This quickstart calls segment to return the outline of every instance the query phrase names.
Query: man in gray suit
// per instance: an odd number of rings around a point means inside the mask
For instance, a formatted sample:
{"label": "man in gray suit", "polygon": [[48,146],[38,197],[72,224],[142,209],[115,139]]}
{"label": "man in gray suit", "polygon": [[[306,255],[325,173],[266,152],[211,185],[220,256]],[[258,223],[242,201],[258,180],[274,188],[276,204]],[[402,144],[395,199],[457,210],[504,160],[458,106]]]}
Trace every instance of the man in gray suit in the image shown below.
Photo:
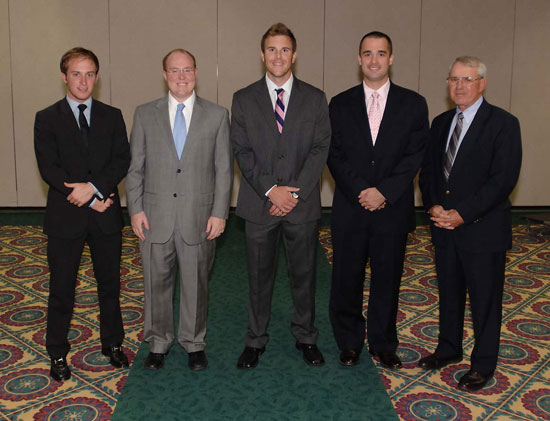
{"label": "man in gray suit", "polygon": [[179,316],[178,341],[188,353],[190,370],[200,370],[206,368],[205,340],[207,319],[208,275],[214,259],[216,238],[223,233],[228,214],[233,175],[233,161],[229,138],[229,122],[227,110],[197,96],[194,90],[197,71],[195,59],[187,50],[177,49],[168,53],[163,60],[163,74],[170,93],[166,96],[136,108],[130,140],[131,163],[126,182],[128,207],[133,230],[140,240],[144,278],[145,302],[144,339],[149,342],[150,352],[145,361],[145,368],[158,369],[164,365],[164,358],[174,341],[173,310],[172,300],[177,266],[181,284]]}
{"label": "man in gray suit", "polygon": [[314,366],[322,365],[325,361],[316,344],[318,332],[314,324],[315,310],[316,261],[320,212],[320,177],[327,158],[331,134],[326,97],[322,91],[294,77],[290,69],[296,58],[296,38],[284,24],[278,23],[269,28],[261,39],[261,57],[266,69],[266,76],[233,95],[231,141],[243,178],[240,186],[236,214],[246,220],[245,226],[249,272],[249,320],[244,349],[237,363],[239,369],[255,368],[269,338],[267,333],[280,239],[285,244],[294,309],[291,324],[291,331],[296,340],[296,346],[307,364]]}

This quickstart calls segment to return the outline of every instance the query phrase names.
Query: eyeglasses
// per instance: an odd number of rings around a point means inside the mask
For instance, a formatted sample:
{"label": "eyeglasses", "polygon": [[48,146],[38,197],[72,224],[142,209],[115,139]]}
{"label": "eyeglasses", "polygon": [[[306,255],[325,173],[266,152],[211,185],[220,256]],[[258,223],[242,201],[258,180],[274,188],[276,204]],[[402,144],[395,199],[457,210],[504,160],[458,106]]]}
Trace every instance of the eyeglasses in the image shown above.
{"label": "eyeglasses", "polygon": [[452,85],[457,85],[461,80],[465,85],[470,85],[474,83],[474,82],[478,80],[483,79],[483,77],[480,77],[474,78],[470,76],[465,76],[467,77],[449,77],[447,78],[447,82]]}
{"label": "eyeglasses", "polygon": [[193,73],[195,69],[193,68],[185,68],[181,69],[177,68],[173,68],[166,71],[167,73],[171,75],[175,75],[183,73],[184,74],[188,74]]}

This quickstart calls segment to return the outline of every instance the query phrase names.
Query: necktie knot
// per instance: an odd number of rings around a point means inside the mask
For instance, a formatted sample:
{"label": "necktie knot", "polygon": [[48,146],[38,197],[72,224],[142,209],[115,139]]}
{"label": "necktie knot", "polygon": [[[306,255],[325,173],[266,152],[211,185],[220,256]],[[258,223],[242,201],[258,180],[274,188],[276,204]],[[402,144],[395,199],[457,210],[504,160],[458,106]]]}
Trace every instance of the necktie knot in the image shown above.
{"label": "necktie knot", "polygon": [[185,104],[183,103],[178,103],[177,108],[177,112],[180,113],[182,112],[185,107]]}
{"label": "necktie knot", "polygon": [[86,110],[87,106],[86,104],[79,104],[78,107],[81,112],[84,112]]}
{"label": "necktie knot", "polygon": [[372,96],[374,102],[375,101],[379,99],[379,93],[375,91],[376,92],[373,92],[371,96]]}

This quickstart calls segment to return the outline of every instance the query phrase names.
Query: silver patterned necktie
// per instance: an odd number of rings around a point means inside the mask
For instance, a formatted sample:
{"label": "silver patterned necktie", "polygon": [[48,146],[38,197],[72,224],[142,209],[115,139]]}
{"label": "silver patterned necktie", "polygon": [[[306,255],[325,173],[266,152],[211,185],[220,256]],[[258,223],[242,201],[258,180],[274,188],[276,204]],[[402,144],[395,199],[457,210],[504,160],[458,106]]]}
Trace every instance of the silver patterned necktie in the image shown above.
{"label": "silver patterned necktie", "polygon": [[452,135],[446,152],[444,157],[443,170],[446,181],[447,179],[448,181],[452,168],[458,149],[459,141],[461,133],[463,126],[463,113],[459,112],[456,124]]}

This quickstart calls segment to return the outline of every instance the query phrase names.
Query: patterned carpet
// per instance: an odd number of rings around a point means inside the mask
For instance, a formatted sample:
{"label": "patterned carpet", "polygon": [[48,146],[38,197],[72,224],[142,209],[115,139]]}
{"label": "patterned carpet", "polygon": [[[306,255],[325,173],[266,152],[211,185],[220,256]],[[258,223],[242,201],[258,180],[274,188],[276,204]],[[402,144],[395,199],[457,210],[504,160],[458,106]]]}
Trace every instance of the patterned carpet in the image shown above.
{"label": "patterned carpet", "polygon": [[[497,374],[488,387],[474,394],[464,394],[455,388],[456,380],[468,366],[468,360],[431,374],[415,367],[420,356],[434,349],[437,341],[437,287],[427,228],[421,226],[410,236],[402,287],[399,317],[400,344],[399,353],[406,367],[396,373],[379,367],[379,373],[400,419],[407,420],[497,420],[550,419],[550,351],[548,345],[550,334],[550,252],[548,240],[528,235],[526,226],[516,226],[514,230],[514,246],[508,256],[501,349]],[[84,253],[77,290],[77,301],[70,335],[72,347],[69,362],[74,372],[71,380],[61,384],[51,381],[48,375],[49,360],[45,352],[44,343],[48,281],[45,239],[39,226],[0,226],[0,419],[19,420],[109,420],[125,382],[128,371],[112,369],[100,351],[97,297],[89,253]],[[128,227],[124,230],[121,301],[126,333],[125,348],[132,362],[141,342],[143,289],[136,238]],[[329,260],[331,256],[330,231],[325,227],[321,233],[321,243]],[[464,337],[466,355],[471,352],[473,336],[469,317]]]}
{"label": "patterned carpet", "polygon": [[[398,353],[404,364],[404,369],[397,371],[386,370],[377,363],[380,375],[400,420],[517,420],[550,419],[550,313],[550,246],[549,240],[528,234],[526,225],[514,226],[513,247],[507,257],[502,333],[499,360],[496,374],[487,387],[475,393],[470,394],[459,391],[456,387],[457,380],[469,368],[469,358],[436,372],[428,372],[416,367],[418,360],[436,348],[438,332],[438,299],[437,284],[429,232],[426,226],[419,227],[409,238],[400,297],[398,324],[400,344]],[[473,347],[472,320],[467,312],[465,325],[464,342],[465,355],[469,356]],[[333,256],[329,228],[322,228],[321,243],[330,262]],[[367,269],[365,294],[368,295],[369,274]]]}

